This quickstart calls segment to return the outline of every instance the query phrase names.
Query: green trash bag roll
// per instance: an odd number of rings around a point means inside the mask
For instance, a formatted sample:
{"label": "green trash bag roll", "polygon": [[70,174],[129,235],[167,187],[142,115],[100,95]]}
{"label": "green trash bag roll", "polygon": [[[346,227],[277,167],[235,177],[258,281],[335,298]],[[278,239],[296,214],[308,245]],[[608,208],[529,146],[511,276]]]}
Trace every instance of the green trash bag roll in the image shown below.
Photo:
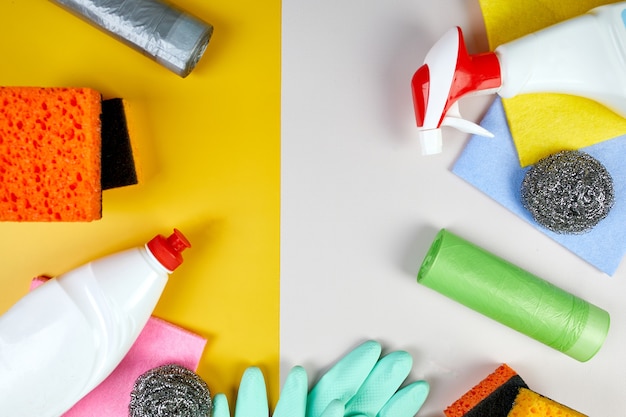
{"label": "green trash bag roll", "polygon": [[443,228],[437,235],[425,257],[417,276],[418,282],[476,311],[582,362],[587,361],[597,353],[606,338],[610,321],[609,314],[604,310],[587,302],[447,231]]}

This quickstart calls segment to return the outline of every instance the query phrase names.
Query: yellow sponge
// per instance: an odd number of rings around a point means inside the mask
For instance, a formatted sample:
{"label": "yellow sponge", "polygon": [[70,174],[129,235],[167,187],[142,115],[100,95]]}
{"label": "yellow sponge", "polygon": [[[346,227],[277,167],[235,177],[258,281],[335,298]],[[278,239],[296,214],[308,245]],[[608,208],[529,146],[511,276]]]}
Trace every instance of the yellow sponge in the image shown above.
{"label": "yellow sponge", "polygon": [[515,400],[512,408],[507,417],[586,417],[585,415],[578,412],[526,388],[520,388],[519,392]]}

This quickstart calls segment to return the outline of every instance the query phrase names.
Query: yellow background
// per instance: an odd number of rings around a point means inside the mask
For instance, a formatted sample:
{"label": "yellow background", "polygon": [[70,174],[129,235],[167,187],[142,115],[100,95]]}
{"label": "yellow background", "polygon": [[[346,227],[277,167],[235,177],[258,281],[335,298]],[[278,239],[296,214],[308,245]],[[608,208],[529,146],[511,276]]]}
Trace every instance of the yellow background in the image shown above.
{"label": "yellow background", "polygon": [[198,371],[213,392],[225,392],[231,400],[244,368],[253,364],[263,368],[271,388],[271,402],[275,402],[278,390],[279,332],[280,29],[280,1],[222,0],[178,0],[177,5],[215,26],[215,31],[204,56],[192,74],[183,79],[50,2],[42,0],[4,0],[0,2],[0,85],[93,87],[102,93],[104,98],[123,97],[128,105],[127,112],[142,184],[103,192],[103,220],[90,223],[0,223],[0,248],[3,263],[0,278],[0,315],[27,292],[31,278],[40,274],[57,275],[94,258],[133,246],[138,246],[157,233],[168,234],[177,226],[190,240],[194,247],[185,253],[185,262],[172,276],[154,314],[209,339]]}

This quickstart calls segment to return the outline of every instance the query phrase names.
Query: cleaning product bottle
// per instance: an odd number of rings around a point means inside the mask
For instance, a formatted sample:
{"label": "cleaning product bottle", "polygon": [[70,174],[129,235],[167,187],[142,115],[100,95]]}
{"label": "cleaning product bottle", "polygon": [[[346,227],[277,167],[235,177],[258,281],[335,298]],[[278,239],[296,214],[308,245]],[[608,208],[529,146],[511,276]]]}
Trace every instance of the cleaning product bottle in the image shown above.
{"label": "cleaning product bottle", "polygon": [[183,262],[181,252],[191,245],[177,229],[168,237],[157,235],[144,246],[130,249],[95,260],[48,281],[25,296],[0,317],[0,414],[15,417],[59,417],[107,377],[125,356],[147,322],[168,280],[168,275]]}
{"label": "cleaning product bottle", "polygon": [[502,97],[507,98],[526,93],[556,93],[576,95],[594,100],[626,118],[626,1],[597,7],[585,14],[554,25],[499,46],[492,52],[470,55],[466,49],[461,29],[457,27],[450,30],[435,44],[427,54],[423,65],[415,72],[411,82],[415,112],[423,153],[433,154],[441,151],[441,126],[448,126],[473,134],[492,136],[489,132],[472,122],[462,118],[459,112],[458,99],[468,95],[496,93]]}

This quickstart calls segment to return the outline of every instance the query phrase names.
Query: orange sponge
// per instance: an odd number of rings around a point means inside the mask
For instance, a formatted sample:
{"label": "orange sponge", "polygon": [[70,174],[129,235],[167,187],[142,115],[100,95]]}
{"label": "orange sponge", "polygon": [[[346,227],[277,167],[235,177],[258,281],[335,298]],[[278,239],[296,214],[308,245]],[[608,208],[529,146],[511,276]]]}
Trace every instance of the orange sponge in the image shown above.
{"label": "orange sponge", "polygon": [[90,221],[100,219],[102,210],[101,193],[101,94],[95,90],[83,88],[0,87],[0,221]]}
{"label": "orange sponge", "polygon": [[500,403],[508,404],[507,411],[515,397],[517,396],[519,388],[527,386],[520,376],[511,368],[507,364],[502,364],[497,369],[468,391],[460,398],[444,410],[445,417],[458,417],[476,415],[487,412],[496,414],[493,407],[499,408]]}
{"label": "orange sponge", "polygon": [[446,417],[586,417],[585,415],[556,402],[531,390],[516,372],[504,363],[451,405],[443,411]]}

